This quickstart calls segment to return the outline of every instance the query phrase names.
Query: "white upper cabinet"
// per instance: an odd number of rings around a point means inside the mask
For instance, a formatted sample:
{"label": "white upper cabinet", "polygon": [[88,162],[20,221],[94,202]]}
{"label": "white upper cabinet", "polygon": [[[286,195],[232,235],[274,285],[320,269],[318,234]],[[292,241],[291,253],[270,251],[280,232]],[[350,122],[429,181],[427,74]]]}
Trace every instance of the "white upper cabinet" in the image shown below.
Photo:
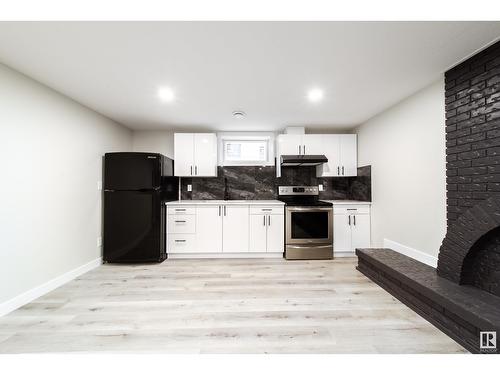
{"label": "white upper cabinet", "polygon": [[323,143],[323,135],[319,134],[308,134],[302,136],[302,155],[321,155],[325,154]]}
{"label": "white upper cabinet", "polygon": [[328,134],[322,136],[322,142],[323,154],[328,158],[328,163],[326,163],[317,167],[317,177],[342,177],[357,176],[357,138],[356,134]]}
{"label": "white upper cabinet", "polygon": [[193,172],[194,156],[194,135],[186,133],[174,133],[174,176],[191,176]]}
{"label": "white upper cabinet", "polygon": [[340,168],[341,176],[357,176],[357,138],[356,134],[344,134],[340,136],[340,147],[339,154]]}
{"label": "white upper cabinet", "polygon": [[217,141],[216,134],[212,133],[174,133],[174,175],[184,177],[217,177]]}
{"label": "white upper cabinet", "polygon": [[323,154],[328,158],[328,162],[321,165],[317,166],[317,177],[325,177],[340,176],[340,156],[339,152],[340,148],[340,135],[328,134],[322,135],[322,142]]}
{"label": "white upper cabinet", "polygon": [[[302,135],[288,134],[284,134],[277,137],[277,141],[278,157],[282,155],[297,155],[302,154]],[[278,158],[278,164],[280,161]]]}
{"label": "white upper cabinet", "polygon": [[317,177],[342,177],[357,176],[357,138],[356,134],[304,134],[300,135],[290,134],[282,134],[277,137],[277,177],[281,177],[281,155],[324,155],[328,158],[328,163],[317,166]]}

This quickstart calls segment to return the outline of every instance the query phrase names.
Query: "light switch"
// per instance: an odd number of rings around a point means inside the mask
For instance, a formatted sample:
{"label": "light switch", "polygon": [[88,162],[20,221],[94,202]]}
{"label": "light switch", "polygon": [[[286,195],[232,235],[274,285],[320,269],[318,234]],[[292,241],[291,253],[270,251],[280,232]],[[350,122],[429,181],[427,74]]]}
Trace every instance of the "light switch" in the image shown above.
{"label": "light switch", "polygon": [[319,191],[324,191],[324,187],[323,184],[319,184],[318,189],[319,187]]}
{"label": "light switch", "polygon": [[192,186],[193,185],[189,184],[187,186],[187,191],[190,192],[192,191]]}

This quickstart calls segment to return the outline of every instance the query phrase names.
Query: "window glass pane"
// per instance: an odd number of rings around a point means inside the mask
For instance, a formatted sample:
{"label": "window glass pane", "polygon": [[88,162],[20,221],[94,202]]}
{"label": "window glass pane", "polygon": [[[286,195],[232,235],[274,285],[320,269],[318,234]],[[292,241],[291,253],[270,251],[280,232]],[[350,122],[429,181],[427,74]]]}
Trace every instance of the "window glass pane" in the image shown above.
{"label": "window glass pane", "polygon": [[258,162],[263,162],[267,161],[268,149],[268,142],[264,140],[265,141],[241,140],[228,140],[224,142],[224,160],[229,161],[249,162],[253,161]]}

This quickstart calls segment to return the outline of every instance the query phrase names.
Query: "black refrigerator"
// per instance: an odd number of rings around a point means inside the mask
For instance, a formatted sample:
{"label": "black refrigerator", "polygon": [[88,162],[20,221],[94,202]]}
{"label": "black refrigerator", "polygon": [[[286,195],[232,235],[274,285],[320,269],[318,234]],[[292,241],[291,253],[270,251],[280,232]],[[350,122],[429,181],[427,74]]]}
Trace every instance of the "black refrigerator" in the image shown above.
{"label": "black refrigerator", "polygon": [[161,262],[166,259],[166,209],[165,202],[178,199],[179,179],[173,176],[173,160],[160,154],[152,153],[126,152],[105,153],[104,162],[103,261],[112,263]]}

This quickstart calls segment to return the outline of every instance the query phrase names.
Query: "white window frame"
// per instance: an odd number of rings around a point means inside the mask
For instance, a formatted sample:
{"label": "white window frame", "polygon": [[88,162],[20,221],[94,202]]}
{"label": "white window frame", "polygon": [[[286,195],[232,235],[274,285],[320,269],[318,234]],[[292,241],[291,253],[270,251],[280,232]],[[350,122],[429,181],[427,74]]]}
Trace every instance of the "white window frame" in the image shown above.
{"label": "white window frame", "polygon": [[[275,166],[275,150],[274,146],[275,140],[275,134],[271,132],[225,132],[217,134],[218,142],[218,165],[223,166]],[[224,145],[226,141],[267,141],[267,159],[264,161],[243,161],[225,160],[224,149]]]}

